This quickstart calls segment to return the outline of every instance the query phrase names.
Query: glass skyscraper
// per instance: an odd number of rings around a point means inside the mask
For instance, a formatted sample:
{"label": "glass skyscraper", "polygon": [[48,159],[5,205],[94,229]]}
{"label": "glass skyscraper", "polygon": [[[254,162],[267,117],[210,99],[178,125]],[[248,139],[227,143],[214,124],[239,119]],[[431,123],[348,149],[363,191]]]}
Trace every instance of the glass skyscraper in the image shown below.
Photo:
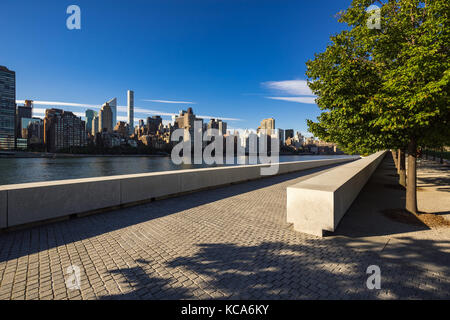
{"label": "glass skyscraper", "polygon": [[16,102],[15,104],[16,97],[15,76],[15,72],[10,70],[3,66],[0,66],[0,150],[11,150],[15,148],[15,124]]}

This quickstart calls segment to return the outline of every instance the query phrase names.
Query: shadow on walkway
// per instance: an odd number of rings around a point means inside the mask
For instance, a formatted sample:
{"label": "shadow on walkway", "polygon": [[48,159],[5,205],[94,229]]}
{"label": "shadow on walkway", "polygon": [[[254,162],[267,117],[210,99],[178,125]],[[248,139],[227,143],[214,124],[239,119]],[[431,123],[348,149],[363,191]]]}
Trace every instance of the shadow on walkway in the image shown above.
{"label": "shadow on walkway", "polygon": [[257,180],[231,185],[152,202],[150,203],[122,209],[49,224],[0,234],[0,262],[21,257],[59,246],[89,238],[154,219],[169,215],[223,199],[302,177],[316,174],[339,165],[333,165],[264,178]]}
{"label": "shadow on walkway", "polygon": [[417,218],[417,223],[410,224],[399,222],[389,218],[389,211],[405,208],[406,190],[398,184],[398,177],[392,156],[389,152],[385,158],[369,180],[338,225],[336,232],[330,235],[341,235],[351,237],[358,237],[381,236],[425,230],[430,229]]}
{"label": "shadow on walkway", "polygon": [[[183,268],[194,272],[207,280],[200,286],[212,292],[216,291],[222,293],[222,298],[241,299],[365,299],[390,298],[449,299],[450,290],[448,254],[444,256],[445,246],[448,250],[450,240],[437,245],[435,241],[404,238],[384,255],[380,256],[376,253],[377,244],[366,243],[368,251],[356,252],[350,249],[353,239],[333,239],[332,245],[328,240],[321,241],[311,240],[302,245],[291,245],[281,242],[263,242],[259,245],[245,246],[222,243],[205,243],[198,245],[200,250],[193,256],[176,258],[167,264],[171,268]],[[164,280],[155,281],[146,275],[136,276],[135,270],[123,269],[114,271],[121,274],[134,283],[136,290],[127,295],[110,296],[107,298],[160,299],[196,298],[185,290],[179,282],[178,287],[168,286]],[[366,285],[367,277],[366,270],[369,265],[378,265],[382,273],[382,290],[369,290]],[[432,264],[440,274],[440,278],[425,272],[424,267]]]}

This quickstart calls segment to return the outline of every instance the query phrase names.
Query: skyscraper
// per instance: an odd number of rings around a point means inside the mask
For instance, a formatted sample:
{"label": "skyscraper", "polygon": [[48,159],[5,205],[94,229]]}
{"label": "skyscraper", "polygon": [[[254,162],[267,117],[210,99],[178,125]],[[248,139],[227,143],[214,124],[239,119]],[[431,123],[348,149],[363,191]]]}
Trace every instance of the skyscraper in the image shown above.
{"label": "skyscraper", "polygon": [[109,104],[109,101],[102,106],[102,107],[100,111],[99,118],[99,132],[106,131],[110,133],[114,130],[112,125],[113,121],[113,115],[112,110]]}
{"label": "skyscraper", "polygon": [[86,123],[86,131],[91,133],[92,131],[92,122],[95,116],[97,116],[97,112],[96,112],[92,110],[88,109],[85,111]]}
{"label": "skyscraper", "polygon": [[289,138],[293,138],[294,136],[294,130],[292,129],[286,129],[285,132],[285,140],[287,140]]}
{"label": "skyscraper", "polygon": [[15,104],[16,95],[15,72],[10,70],[3,66],[0,66],[0,150],[10,150],[15,148],[15,124],[16,102]]}
{"label": "skyscraper", "polygon": [[222,121],[223,120],[218,120],[218,126],[219,132],[223,135],[227,134],[227,123]]}
{"label": "skyscraper", "polygon": [[269,119],[264,119],[261,121],[261,125],[262,126],[258,127],[258,132],[260,132],[260,130],[265,130],[265,134],[269,136],[271,136],[274,132],[275,134],[275,119],[273,118],[267,118]]}
{"label": "skyscraper", "polygon": [[127,93],[127,111],[129,128],[132,130],[134,130],[134,91],[130,90],[128,90]]}
{"label": "skyscraper", "polygon": [[22,123],[22,119],[31,119],[32,117],[32,101],[30,100],[25,100],[25,102],[24,106],[17,106],[16,111],[16,138],[22,138],[22,128],[23,130]]}
{"label": "skyscraper", "polygon": [[281,146],[283,146],[285,143],[285,131],[282,129],[278,129],[278,137],[280,145]]}
{"label": "skyscraper", "polygon": [[96,114],[92,120],[91,129],[91,133],[95,138],[96,132],[97,134],[100,130],[99,129],[99,116],[97,115]]}
{"label": "skyscraper", "polygon": [[108,102],[110,108],[112,112],[111,127],[111,132],[117,122],[117,98],[114,98],[109,101]]}

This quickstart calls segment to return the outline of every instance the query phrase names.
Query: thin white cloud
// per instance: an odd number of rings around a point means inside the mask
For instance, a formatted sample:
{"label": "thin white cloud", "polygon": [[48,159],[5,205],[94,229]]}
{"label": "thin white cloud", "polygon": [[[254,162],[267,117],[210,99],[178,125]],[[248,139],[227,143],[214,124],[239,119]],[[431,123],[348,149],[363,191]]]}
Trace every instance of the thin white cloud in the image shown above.
{"label": "thin white cloud", "polygon": [[[100,108],[100,106],[99,105],[85,104],[75,103],[65,102],[45,101],[34,101],[33,99],[33,105],[37,105],[56,106],[64,106],[77,107],[96,108]],[[25,100],[16,100],[16,103],[19,104],[24,104],[25,102]]]}
{"label": "thin white cloud", "polygon": [[282,81],[273,81],[263,82],[262,85],[270,89],[285,93],[289,95],[304,96],[314,96],[311,90],[308,86],[306,80],[286,80]]}
{"label": "thin white cloud", "polygon": [[158,103],[175,104],[197,104],[194,102],[187,101],[183,101],[165,100],[161,100],[145,99],[141,99],[141,101],[154,102]]}
{"label": "thin white cloud", "polygon": [[[88,104],[84,104],[68,102],[44,101],[33,100],[33,105],[35,106],[68,107],[72,108],[93,109],[100,109],[101,105]],[[174,116],[179,114],[157,110],[152,110],[140,107],[134,106],[134,114],[149,115],[157,115],[169,117]],[[196,115],[200,118],[211,119],[220,119],[226,121],[243,121],[242,119],[232,118],[213,116],[207,116]],[[33,107],[33,113],[45,115],[45,108],[39,108]],[[127,113],[127,106],[117,106],[118,113]],[[72,112],[78,116],[83,117],[86,115],[82,112]],[[24,104],[25,100],[16,100],[16,104]],[[119,114],[116,119],[122,119]]]}
{"label": "thin white cloud", "polygon": [[200,118],[209,119],[217,119],[229,121],[243,121],[242,119],[234,118],[217,117],[215,116],[200,115],[196,115],[196,117]]}
{"label": "thin white cloud", "polygon": [[[44,117],[45,115],[45,108],[33,108],[33,116],[38,117]],[[85,113],[81,112],[77,112],[69,111],[71,112],[78,117],[85,117]]]}
{"label": "thin white cloud", "polygon": [[308,104],[315,104],[315,97],[266,97],[266,98],[275,100],[279,100],[293,102]]}
{"label": "thin white cloud", "polygon": [[307,84],[307,80],[285,80],[283,81],[273,81],[263,82],[262,85],[267,88],[278,93],[289,96],[266,96],[265,98],[269,99],[300,103],[307,104],[315,104],[315,96],[310,89]]}

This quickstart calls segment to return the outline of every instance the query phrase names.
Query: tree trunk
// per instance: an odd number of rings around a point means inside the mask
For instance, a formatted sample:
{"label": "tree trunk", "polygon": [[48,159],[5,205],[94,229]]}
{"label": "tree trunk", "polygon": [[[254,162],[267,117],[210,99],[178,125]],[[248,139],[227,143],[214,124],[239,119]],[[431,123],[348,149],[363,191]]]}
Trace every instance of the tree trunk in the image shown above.
{"label": "tree trunk", "polygon": [[397,173],[400,174],[400,164],[401,158],[400,160],[401,153],[401,149],[398,149],[397,152]]}
{"label": "tree trunk", "polygon": [[417,155],[416,153],[417,145],[416,141],[413,137],[409,143],[408,150],[408,172],[407,177],[406,200],[406,210],[412,213],[417,214],[418,211],[417,206],[417,197],[416,178],[417,174],[416,169],[416,159]]}
{"label": "tree trunk", "polygon": [[442,146],[441,151],[440,164],[443,164],[444,148]]}
{"label": "tree trunk", "polygon": [[402,150],[400,150],[399,163],[399,184],[405,187],[406,187],[406,165],[405,152]]}
{"label": "tree trunk", "polygon": [[391,150],[392,155],[394,162],[396,168],[398,168],[397,159],[397,154],[396,150]]}

